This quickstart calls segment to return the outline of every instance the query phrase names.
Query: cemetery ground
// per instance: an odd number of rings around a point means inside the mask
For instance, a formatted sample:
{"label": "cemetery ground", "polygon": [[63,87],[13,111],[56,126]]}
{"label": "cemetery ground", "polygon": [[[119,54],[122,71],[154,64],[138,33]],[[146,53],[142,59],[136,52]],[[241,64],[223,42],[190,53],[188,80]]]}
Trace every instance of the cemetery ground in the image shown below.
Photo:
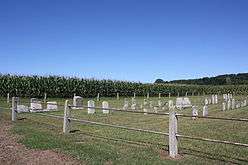
{"label": "cemetery ground", "polygon": [[[248,148],[216,143],[207,142],[195,140],[179,138],[179,157],[175,159],[168,158],[168,136],[157,135],[149,133],[139,132],[115,128],[72,122],[72,132],[66,135],[62,133],[63,121],[34,113],[26,113],[24,114],[18,114],[18,120],[14,123],[10,134],[21,136],[20,142],[30,149],[49,150],[66,154],[86,164],[248,164]],[[178,133],[184,135],[236,142],[244,143],[248,144],[248,123],[239,121],[228,121],[198,118],[195,120],[188,118],[178,117]],[[70,115],[74,118],[125,126],[159,131],[167,133],[169,120],[168,116],[150,115],[138,114],[122,112],[112,112],[109,114],[103,114],[101,110],[96,110],[96,113],[88,115],[86,107],[82,110],[72,110]],[[238,108],[240,109],[222,111],[222,101],[215,105],[209,105],[209,116],[220,117],[248,118],[248,107]],[[124,97],[117,101],[116,98],[101,98],[101,100],[96,102],[96,107],[101,107],[102,101],[108,101],[111,108],[123,108]],[[202,117],[202,104],[205,97],[199,97],[195,96],[190,98],[192,104],[198,106],[199,114]],[[0,115],[5,120],[11,121],[10,110],[2,110]],[[188,108],[183,110],[177,110],[177,113],[192,115],[192,109]],[[63,106],[60,106],[61,111],[47,112],[45,114],[53,114],[63,116]],[[60,104],[64,104],[64,99],[48,99],[48,101],[56,101]],[[136,98],[138,104],[143,101],[143,97]],[[1,101],[1,106],[7,107],[6,101]],[[84,106],[87,106],[88,99],[83,99]],[[21,101],[28,103],[29,99],[21,98]],[[151,97],[154,102],[159,98]],[[164,101],[169,99],[168,97],[160,99]],[[169,112],[166,108],[160,112]]]}

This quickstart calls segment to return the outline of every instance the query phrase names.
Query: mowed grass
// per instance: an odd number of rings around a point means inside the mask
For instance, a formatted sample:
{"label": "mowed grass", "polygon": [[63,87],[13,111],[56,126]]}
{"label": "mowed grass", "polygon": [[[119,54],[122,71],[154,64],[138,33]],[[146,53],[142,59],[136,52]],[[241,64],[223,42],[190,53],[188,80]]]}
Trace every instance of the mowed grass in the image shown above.
{"label": "mowed grass", "polygon": [[[45,149],[50,149],[69,154],[87,164],[237,164],[248,164],[248,148],[222,144],[179,138],[179,151],[180,157],[174,161],[168,157],[168,137],[166,136],[152,134],[108,127],[72,122],[72,133],[66,135],[62,134],[62,120],[46,117],[31,113],[27,114],[18,114],[19,119],[25,118],[14,123],[13,132],[23,136],[21,142],[30,148]],[[207,119],[199,119],[193,120],[190,118],[185,118],[179,117],[178,128],[178,134],[200,137],[244,143],[248,144],[248,122],[238,122]],[[148,115],[120,112],[112,112],[108,115],[103,115],[100,109],[95,115],[87,115],[87,109],[81,110],[72,110],[70,115],[74,118],[113,124],[137,128],[141,128],[168,133],[168,116]],[[224,117],[248,118],[248,107],[223,112],[221,109],[221,104],[209,106],[209,116]],[[96,106],[101,106],[102,101],[108,101],[111,108],[122,108],[124,99],[116,100],[116,98],[101,98],[100,102],[96,102]],[[190,97],[194,105],[198,105],[199,115],[202,115],[202,104],[205,97],[195,97]],[[60,106],[61,111],[53,112],[47,114],[55,114],[59,116],[63,116],[63,106]],[[4,110],[3,115],[5,119],[10,119],[10,111]],[[187,114],[191,114],[191,109],[185,109],[177,113]],[[137,104],[143,103],[143,97],[137,97]],[[61,104],[64,104],[64,99],[48,99],[57,101]],[[156,104],[158,99],[154,97],[150,99]],[[29,99],[21,99],[21,103],[25,104]],[[168,109],[160,110],[161,113],[168,112]],[[169,98],[161,98],[165,103]],[[5,102],[1,102],[1,106],[7,106]],[[86,107],[86,103],[88,99],[84,99],[84,104]],[[241,98],[237,96],[237,100]]]}

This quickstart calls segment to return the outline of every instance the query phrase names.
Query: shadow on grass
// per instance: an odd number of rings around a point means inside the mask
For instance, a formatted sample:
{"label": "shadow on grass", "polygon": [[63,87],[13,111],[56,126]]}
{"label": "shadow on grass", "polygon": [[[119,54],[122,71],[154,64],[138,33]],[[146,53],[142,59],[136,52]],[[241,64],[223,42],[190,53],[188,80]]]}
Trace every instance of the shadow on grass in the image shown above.
{"label": "shadow on grass", "polygon": [[28,118],[24,117],[20,117],[22,118],[17,118],[17,120],[26,120]]}
{"label": "shadow on grass", "polygon": [[[182,151],[179,151],[179,155],[189,155],[201,158],[204,158],[213,160],[220,161],[224,163],[228,163],[237,164],[243,163],[247,164],[248,163],[248,159],[242,159],[233,157],[229,157],[225,155],[222,155],[218,154],[218,157],[214,154],[213,153],[205,152],[193,149],[187,148],[178,148]],[[165,151],[168,152],[169,152],[169,146],[161,143],[154,143],[143,141],[133,141],[121,138],[114,138],[97,135],[90,133],[83,132],[79,130],[76,130],[77,134],[85,135],[94,138],[111,141],[120,142],[126,143],[143,147],[147,147],[154,146],[160,147],[160,149]]]}
{"label": "shadow on grass", "polygon": [[197,150],[186,148],[179,148],[182,150],[178,153],[183,154],[190,155],[203,158],[207,158],[208,159],[221,161],[225,163],[241,164],[239,163],[242,162],[246,164],[248,163],[248,159],[241,159],[237,158],[229,157],[225,155],[219,155],[221,154],[217,155],[220,157],[216,157],[215,154],[212,154],[208,152],[205,152]]}

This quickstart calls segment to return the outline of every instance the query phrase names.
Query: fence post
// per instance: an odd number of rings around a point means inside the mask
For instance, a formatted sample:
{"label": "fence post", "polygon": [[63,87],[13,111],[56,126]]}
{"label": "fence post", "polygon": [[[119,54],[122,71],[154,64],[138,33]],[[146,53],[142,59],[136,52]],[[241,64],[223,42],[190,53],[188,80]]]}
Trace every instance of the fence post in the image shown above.
{"label": "fence post", "polygon": [[10,99],[10,95],[11,94],[7,93],[7,103],[9,103]]}
{"label": "fence post", "polygon": [[12,121],[16,121],[17,111],[17,109],[18,97],[12,97]]}
{"label": "fence post", "polygon": [[68,133],[70,132],[70,118],[69,120],[70,114],[70,110],[68,106],[68,100],[65,101],[64,110],[64,116],[63,129],[63,133],[67,134]]}
{"label": "fence post", "polygon": [[97,96],[97,101],[100,101],[100,93],[98,93]]}
{"label": "fence post", "polygon": [[176,136],[177,132],[177,118],[175,110],[175,107],[173,106],[173,102],[171,99],[169,102],[169,110],[170,108],[169,117],[169,156],[173,158],[177,158],[176,157],[178,154],[178,145],[177,147],[178,141]]}
{"label": "fence post", "polygon": [[46,103],[47,97],[47,93],[44,93],[44,98],[43,102]]}

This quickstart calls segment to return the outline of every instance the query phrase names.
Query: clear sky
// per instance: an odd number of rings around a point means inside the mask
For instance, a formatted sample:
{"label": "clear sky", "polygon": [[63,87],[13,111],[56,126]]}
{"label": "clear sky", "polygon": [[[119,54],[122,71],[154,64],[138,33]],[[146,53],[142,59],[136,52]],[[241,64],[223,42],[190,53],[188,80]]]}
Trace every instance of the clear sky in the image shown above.
{"label": "clear sky", "polygon": [[157,77],[165,80],[184,79],[218,75],[228,73],[248,72],[248,0],[129,0],[23,0],[1,0],[0,5],[0,73],[7,73],[74,76],[100,79],[105,78],[146,82],[153,82]]}

